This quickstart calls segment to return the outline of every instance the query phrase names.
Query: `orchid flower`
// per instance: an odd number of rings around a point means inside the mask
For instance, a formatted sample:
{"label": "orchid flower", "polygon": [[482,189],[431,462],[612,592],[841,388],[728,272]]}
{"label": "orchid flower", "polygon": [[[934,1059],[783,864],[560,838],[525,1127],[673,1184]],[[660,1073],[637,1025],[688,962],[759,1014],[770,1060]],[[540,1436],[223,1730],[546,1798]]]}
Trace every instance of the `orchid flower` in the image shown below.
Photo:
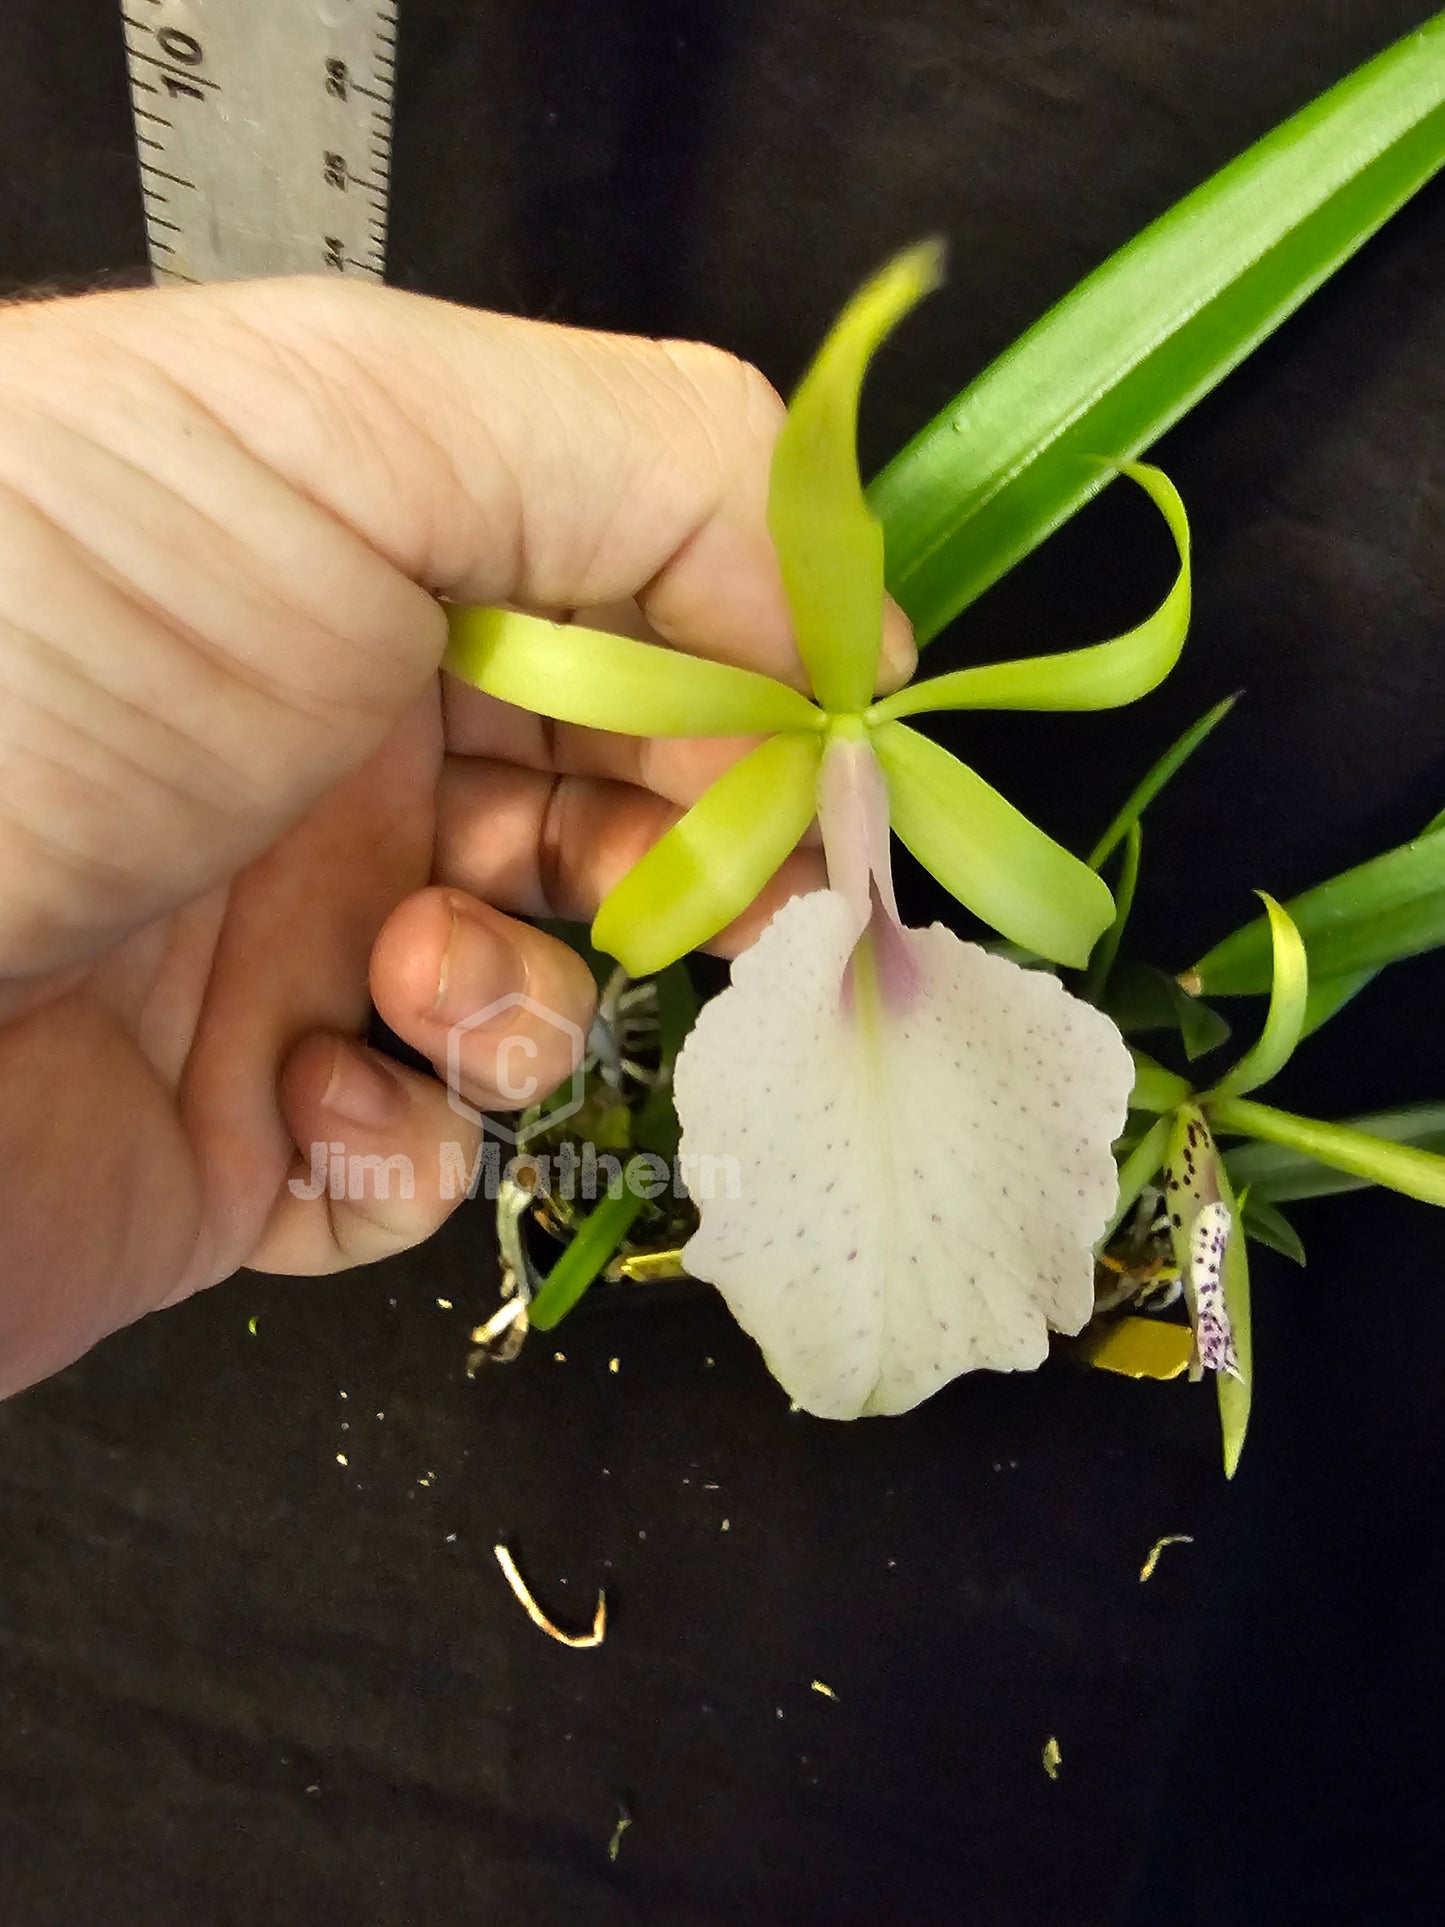
{"label": "orchid flower", "polygon": [[1038,957],[1082,968],[1115,911],[1100,875],[1038,830],[982,778],[900,718],[941,708],[1085,710],[1131,702],[1157,685],[1177,661],[1189,618],[1188,526],[1177,492],[1156,468],[1126,465],[1163,513],[1179,552],[1178,576],[1155,614],[1122,636],[1087,649],[954,671],[873,701],[883,622],[883,533],[864,501],[856,460],[856,409],[866,364],[885,335],[939,278],[939,250],[923,246],[899,257],[849,304],[793,400],[774,455],[768,516],[813,701],[769,676],[506,610],[453,609],[447,667],[493,695],[559,720],[652,736],[762,736],[615,886],[598,911],[592,939],[636,976],[657,970],[715,935],[746,908],[818,815],[830,887],[788,902],[734,969],[732,986],[705,1008],[675,1067],[683,1157],[737,1160],[737,1196],[699,1199],[702,1224],[683,1254],[691,1272],[716,1284],[798,1405],[827,1417],[905,1411],[963,1370],[1035,1368],[1046,1355],[1048,1328],[1077,1332],[1092,1311],[1093,1248],[1117,1192],[1111,1146],[1124,1122],[1135,1066],[1112,1023],[1045,972],[1026,970],[936,927],[904,930],[891,883],[889,828],[981,920]]}

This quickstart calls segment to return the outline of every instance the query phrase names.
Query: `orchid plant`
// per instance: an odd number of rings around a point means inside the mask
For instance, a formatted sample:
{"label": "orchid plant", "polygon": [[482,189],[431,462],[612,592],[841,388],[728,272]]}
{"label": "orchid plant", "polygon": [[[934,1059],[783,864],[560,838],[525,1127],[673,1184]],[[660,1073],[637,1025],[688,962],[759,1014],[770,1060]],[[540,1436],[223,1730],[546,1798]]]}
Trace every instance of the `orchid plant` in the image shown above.
{"label": "orchid plant", "polygon": [[738,1194],[701,1201],[702,1227],[683,1253],[690,1272],[716,1285],[797,1404],[824,1417],[905,1411],[963,1370],[1033,1368],[1046,1356],[1048,1327],[1076,1333],[1093,1310],[1093,1250],[1116,1191],[1112,1145],[1124,1122],[1134,1068],[1113,1023],[1049,976],[962,942],[947,929],[904,930],[890,879],[889,827],[960,901],[1005,937],[1041,958],[1082,967],[1115,913],[1100,874],[1047,837],[972,770],[899,719],[935,709],[1096,709],[1133,701],[1155,687],[1178,660],[1189,618],[1188,528],[1181,500],[1162,472],[1136,463],[1128,470],[1162,510],[1178,548],[1177,578],[1151,617],[1113,641],[1049,657],[962,669],[874,699],[884,611],[883,531],[863,498],[855,449],[857,403],[867,361],[887,332],[938,279],[939,253],[929,245],[899,256],[847,307],[793,400],[773,458],[768,514],[800,653],[816,701],[761,675],[509,611],[454,611],[447,666],[488,693],[560,720],[648,735],[763,735],[616,886],[598,911],[591,939],[641,977],[705,942],[745,909],[818,816],[830,887],[786,904],[701,1018],[678,1059],[674,1082],[684,1161],[731,1161]]}
{"label": "orchid plant", "polygon": [[[511,610],[452,609],[448,668],[494,695],[558,720],[635,734],[758,738],[615,888],[599,910],[591,938],[635,978],[656,976],[667,1040],[630,1140],[694,1160],[733,1160],[738,1194],[700,1200],[701,1222],[681,1252],[688,1271],[715,1283],[800,1407],[833,1417],[904,1411],[961,1371],[1040,1364],[1050,1329],[1076,1334],[1088,1360],[1131,1375],[1217,1377],[1228,1471],[1238,1462],[1251,1396],[1247,1237],[1303,1257],[1278,1203],[1344,1184],[1379,1183],[1445,1203],[1445,1109],[1429,1106],[1339,1126],[1291,1116],[1250,1096],[1386,962],[1445,941],[1445,828],[1263,915],[1181,975],[1114,971],[1139,871],[1142,813],[1230,708],[1223,702],[1157,761],[1085,862],[1061,848],[964,764],[903,720],[941,709],[1103,709],[1142,698],[1174,667],[1189,623],[1190,551],[1185,509],[1169,480],[1137,455],[1257,345],[1445,162],[1445,13],[1268,135],[1095,272],[942,411],[863,494],[854,446],[858,397],[870,356],[941,272],[933,245],[900,256],[849,304],[793,399],[774,457],[768,515],[810,695],[760,674]],[[964,668],[876,697],[885,580],[923,643],[1118,473],[1148,493],[1174,538],[1178,574],[1155,613],[1112,642],[1045,657]],[[682,1040],[677,960],[745,909],[817,817],[829,887],[786,904]],[[1179,1030],[1191,1060],[1229,1035],[1205,998],[1270,990],[1269,1012],[1254,1047],[1202,1089],[1122,1041],[1161,1022]],[[555,1323],[600,1271],[642,1209],[631,1193],[605,1197],[586,1215],[533,1305],[537,1324]],[[900,923],[891,877],[891,833],[1004,942],[982,946]],[[1155,1287],[1183,1296],[1187,1324],[1139,1315]],[[1122,846],[1115,902],[1100,873]]]}

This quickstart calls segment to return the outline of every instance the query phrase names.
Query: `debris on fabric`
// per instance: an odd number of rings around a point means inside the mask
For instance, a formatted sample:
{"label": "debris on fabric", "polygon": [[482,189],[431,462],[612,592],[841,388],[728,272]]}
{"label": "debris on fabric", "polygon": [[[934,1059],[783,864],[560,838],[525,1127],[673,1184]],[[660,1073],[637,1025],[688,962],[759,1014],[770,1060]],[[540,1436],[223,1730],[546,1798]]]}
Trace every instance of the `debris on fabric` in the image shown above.
{"label": "debris on fabric", "polygon": [[573,1649],[588,1649],[600,1646],[605,1638],[606,1626],[606,1591],[599,1591],[592,1629],[589,1633],[572,1635],[561,1630],[545,1613],[535,1599],[522,1576],[510,1551],[502,1544],[494,1545],[494,1554],[513,1593],[534,1624],[555,1641]]}
{"label": "debris on fabric", "polygon": [[1194,1544],[1192,1535],[1182,1534],[1170,1534],[1160,1538],[1150,1550],[1140,1570],[1139,1578],[1141,1583],[1146,1582],[1152,1577],[1164,1548],[1173,1544]]}

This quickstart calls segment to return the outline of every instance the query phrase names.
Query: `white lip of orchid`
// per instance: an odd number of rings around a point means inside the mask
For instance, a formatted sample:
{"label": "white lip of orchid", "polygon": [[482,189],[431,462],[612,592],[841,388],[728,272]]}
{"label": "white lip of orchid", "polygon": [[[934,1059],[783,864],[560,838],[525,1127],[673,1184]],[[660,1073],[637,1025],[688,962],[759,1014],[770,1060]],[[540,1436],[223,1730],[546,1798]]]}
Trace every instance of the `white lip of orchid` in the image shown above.
{"label": "white lip of orchid", "polygon": [[1033,1369],[1046,1357],[1048,1328],[1077,1332],[1093,1310],[1093,1241],[1103,1229],[1117,1189],[1111,1145],[1124,1121],[1134,1066],[1114,1026],[1045,973],[1024,971],[939,927],[908,931],[899,922],[891,878],[886,782],[860,724],[846,718],[833,727],[819,780],[819,808],[832,888],[789,902],[735,967],[732,987],[706,1006],[678,1061],[675,1084],[684,1159],[732,1159],[738,1182],[729,1196],[700,1199],[702,1226],[685,1250],[690,1270],[715,1284],[797,1404],[823,1417],[904,1412],[968,1369]]}

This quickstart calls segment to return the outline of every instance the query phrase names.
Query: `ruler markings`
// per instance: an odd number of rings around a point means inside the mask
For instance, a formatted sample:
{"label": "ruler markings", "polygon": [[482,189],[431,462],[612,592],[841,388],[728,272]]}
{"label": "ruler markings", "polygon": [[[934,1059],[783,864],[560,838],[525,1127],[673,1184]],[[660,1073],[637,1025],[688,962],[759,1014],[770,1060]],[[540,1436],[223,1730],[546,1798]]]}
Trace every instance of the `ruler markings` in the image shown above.
{"label": "ruler markings", "polygon": [[[354,273],[384,279],[398,9],[391,0],[152,0],[118,0],[152,259],[158,279],[192,282],[294,272]],[[189,190],[179,199],[160,190],[159,181]]]}
{"label": "ruler markings", "polygon": [[142,159],[139,164],[142,171],[156,174],[179,185],[187,188],[194,189],[196,184],[189,179],[160,167],[155,163]]}
{"label": "ruler markings", "polygon": [[136,49],[129,48],[130,57],[154,66],[174,80],[187,86],[200,86],[214,91],[218,89],[219,83],[187,69],[179,69],[160,57],[147,54]]}

